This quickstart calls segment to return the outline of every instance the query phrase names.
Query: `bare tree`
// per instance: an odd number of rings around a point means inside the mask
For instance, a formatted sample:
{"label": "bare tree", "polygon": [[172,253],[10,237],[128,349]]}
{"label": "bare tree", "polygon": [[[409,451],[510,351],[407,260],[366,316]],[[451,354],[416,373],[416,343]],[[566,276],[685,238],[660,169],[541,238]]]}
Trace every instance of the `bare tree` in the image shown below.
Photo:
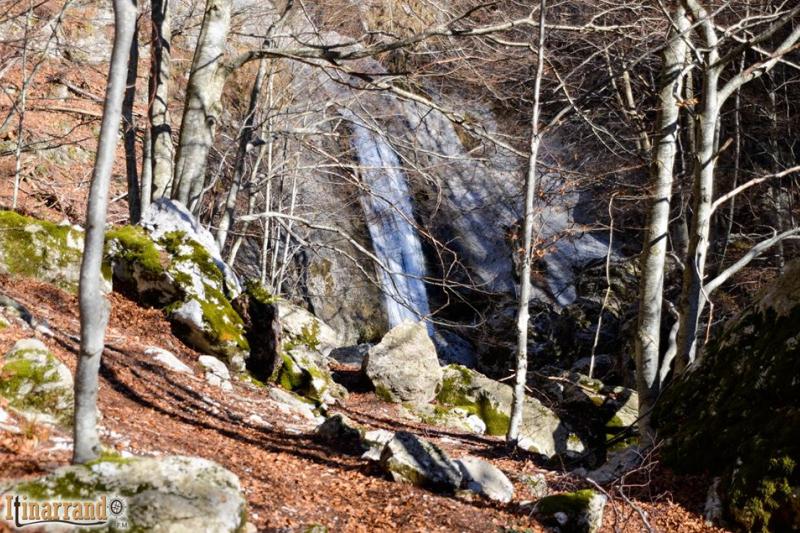
{"label": "bare tree", "polygon": [[541,138],[539,128],[541,86],[544,69],[544,52],[546,9],[545,0],[541,0],[539,6],[539,19],[537,51],[537,63],[534,82],[534,99],[531,117],[531,132],[528,167],[526,178],[526,187],[524,214],[523,258],[522,262],[519,303],[517,318],[517,338],[516,371],[513,395],[513,401],[507,439],[510,443],[517,441],[522,420],[527,380],[529,311],[531,292],[531,278],[532,248],[534,224],[534,204],[537,186],[537,161]]}
{"label": "bare tree", "polygon": [[687,46],[685,34],[689,28],[689,22],[684,8],[678,5],[675,9],[668,44],[664,51],[659,97],[660,101],[655,142],[656,148],[652,155],[651,176],[651,198],[641,266],[638,323],[635,339],[636,379],[640,412],[640,434],[647,439],[652,438],[649,421],[649,413],[659,393],[660,340],[665,264],[673,180],[673,174],[680,120],[679,98],[681,91]]}
{"label": "bare tree", "polygon": [[101,450],[96,427],[99,365],[104,347],[105,331],[109,316],[109,303],[101,291],[102,281],[101,265],[103,260],[106,218],[109,188],[117,143],[127,76],[129,55],[135,32],[137,9],[134,0],[114,0],[115,32],[100,134],[88,202],[85,242],[79,282],[79,297],[81,332],[81,343],[75,381],[75,403],[73,463],[84,463],[96,458]]}

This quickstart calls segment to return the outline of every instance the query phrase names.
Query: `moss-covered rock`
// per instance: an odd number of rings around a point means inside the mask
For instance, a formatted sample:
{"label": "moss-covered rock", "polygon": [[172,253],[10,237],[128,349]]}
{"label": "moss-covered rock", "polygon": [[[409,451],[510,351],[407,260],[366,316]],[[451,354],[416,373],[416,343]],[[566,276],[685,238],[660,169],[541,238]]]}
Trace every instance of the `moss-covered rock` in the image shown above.
{"label": "moss-covered rock", "polygon": [[559,531],[579,533],[593,533],[599,530],[602,525],[603,512],[606,501],[606,497],[590,489],[585,489],[574,492],[558,494],[547,496],[537,501],[534,507],[534,512],[538,519],[547,525],[553,526]]}
{"label": "moss-covered rock", "polygon": [[398,432],[385,446],[381,455],[380,463],[383,468],[396,482],[407,483],[445,492],[453,492],[459,488],[462,480],[462,475],[458,465],[454,463],[446,453],[437,446],[410,433]]}
{"label": "moss-covered rock", "polygon": [[478,434],[482,434],[486,433],[486,425],[482,418],[466,409],[461,407],[439,404],[404,403],[402,406],[409,418],[428,424],[441,427]]}
{"label": "moss-covered rock", "polygon": [[[0,272],[35,278],[58,286],[71,292],[77,292],[84,238],[83,231],[68,224],[60,225],[26,216],[10,211],[0,211]],[[110,277],[107,277],[108,284],[105,288],[110,291]]]}
{"label": "moss-covered rock", "polygon": [[665,443],[662,450],[664,460],[676,469],[693,472],[708,472],[721,478],[719,488],[727,510],[727,519],[731,525],[747,531],[790,531],[800,527],[800,393],[800,264],[795,261],[780,279],[765,290],[754,304],[726,326],[722,334],[708,346],[703,357],[688,374],[667,388],[654,413],[654,420]]}
{"label": "moss-covered rock", "polygon": [[197,349],[219,357],[236,370],[242,370],[249,351],[242,318],[234,310],[225,292],[226,286],[225,276],[204,246],[185,233],[177,231],[165,233],[155,241],[140,227],[125,226],[111,230],[107,236],[107,256],[119,289],[127,292],[143,303],[164,307],[178,334],[187,343]]}
{"label": "moss-covered rock", "polygon": [[158,458],[123,458],[114,456],[102,458],[89,464],[64,467],[47,476],[36,480],[16,482],[12,481],[0,482],[0,493],[13,493],[33,499],[76,500],[94,500],[106,495],[107,505],[115,499],[122,500],[121,514],[116,514],[111,507],[106,514],[110,517],[127,522],[127,527],[116,528],[117,523],[113,521],[104,527],[92,528],[91,531],[156,531],[165,532],[206,531],[235,532],[242,531],[246,523],[247,505],[238,479],[233,473],[210,461],[201,458],[174,456]]}
{"label": "moss-covered rock", "polygon": [[4,357],[0,369],[0,396],[8,400],[10,408],[28,420],[70,427],[73,422],[73,380],[69,369],[54,356],[50,352],[43,343],[35,339],[25,339],[17,342]]}
{"label": "moss-covered rock", "polygon": [[[508,430],[513,393],[510,386],[491,379],[475,371],[459,365],[449,365],[443,369],[444,374],[442,387],[436,398],[438,403],[447,406],[459,407],[481,418],[485,424],[487,434],[501,436],[506,434]],[[520,447],[547,457],[552,457],[559,453],[578,452],[583,450],[583,444],[568,428],[557,415],[534,398],[527,396],[525,402],[520,430]]]}
{"label": "moss-covered rock", "polygon": [[311,349],[317,350],[327,357],[333,349],[343,346],[344,342],[339,334],[324,322],[305,309],[284,301],[277,302],[284,345],[284,349],[290,349],[295,345],[301,344]]}
{"label": "moss-covered rock", "polygon": [[333,403],[338,398],[346,397],[346,390],[334,381],[331,374],[324,356],[320,353],[304,344],[298,344],[284,350],[281,356],[283,363],[277,374],[277,382],[285,389],[296,393],[312,401],[318,405]]}

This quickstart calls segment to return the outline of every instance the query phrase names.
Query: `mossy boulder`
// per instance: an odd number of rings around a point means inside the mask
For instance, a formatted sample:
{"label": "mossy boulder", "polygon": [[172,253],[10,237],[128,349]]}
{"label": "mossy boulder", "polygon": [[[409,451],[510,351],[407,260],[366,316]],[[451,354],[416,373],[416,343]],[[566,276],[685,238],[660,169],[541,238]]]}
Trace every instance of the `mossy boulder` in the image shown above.
{"label": "mossy boulder", "polygon": [[370,449],[364,438],[366,430],[342,414],[338,413],[324,419],[326,420],[315,429],[315,437],[319,440],[342,451],[355,455],[360,455]]}
{"label": "mossy boulder", "polygon": [[607,497],[590,489],[585,489],[574,492],[551,495],[538,500],[534,506],[534,515],[546,525],[553,527],[555,531],[575,533],[594,533],[599,530],[602,525],[603,512]]}
{"label": "mossy boulder", "polygon": [[[443,382],[441,390],[437,395],[436,400],[441,405],[459,407],[481,418],[485,422],[487,435],[504,436],[508,430],[513,394],[512,388],[508,385],[493,380],[475,371],[459,365],[449,365],[443,368]],[[579,438],[573,434],[554,412],[529,395],[525,399],[519,445],[529,451],[548,457],[552,457],[560,453],[583,451],[583,446]]]}
{"label": "mossy boulder", "polygon": [[346,397],[346,390],[334,381],[327,364],[326,358],[318,351],[305,344],[296,344],[288,343],[281,355],[282,364],[277,373],[277,382],[285,389],[303,396],[318,405],[332,404],[338,398]]}
{"label": "mossy boulder", "polygon": [[[92,528],[91,531],[154,531],[175,533],[189,531],[205,531],[234,532],[243,531],[246,523],[247,505],[239,480],[234,474],[211,461],[194,457],[172,456],[157,458],[124,458],[114,456],[102,458],[89,464],[63,467],[42,478],[30,481],[0,482],[0,493],[15,493],[33,499],[78,500],[95,500],[105,495],[108,506],[115,499],[122,500],[121,513],[117,515],[111,507],[106,514],[113,519],[106,527]],[[127,527],[117,527],[119,520],[125,520]]]}
{"label": "mossy boulder", "polygon": [[719,490],[726,508],[726,522],[744,531],[791,531],[800,526],[800,377],[800,262],[793,262],[780,279],[768,286],[751,306],[726,325],[721,335],[708,345],[702,358],[680,379],[666,389],[654,412],[654,419],[659,435],[665,439],[661,454],[666,463],[681,471],[706,472],[720,477]]}
{"label": "mossy boulder", "polygon": [[414,420],[439,427],[478,434],[485,434],[487,429],[484,420],[477,415],[462,407],[438,404],[404,403],[403,407],[408,417]]}
{"label": "mossy boulder", "polygon": [[[29,277],[50,283],[71,292],[77,292],[84,239],[83,231],[68,224],[56,224],[26,216],[10,211],[0,211],[0,272],[8,274]],[[105,289],[110,291],[110,276],[107,276]]]}
{"label": "mossy boulder", "polygon": [[228,298],[228,283],[224,274],[208,250],[190,235],[180,231],[166,232],[155,240],[140,227],[126,226],[111,230],[107,235],[107,257],[118,287],[143,303],[164,308],[176,332],[186,343],[199,350],[219,357],[235,370],[243,370],[249,350],[242,319],[232,306]]}
{"label": "mossy boulder", "polygon": [[73,379],[69,369],[52,354],[43,343],[36,339],[25,339],[17,342],[4,357],[0,369],[0,395],[7,400],[11,409],[28,420],[68,427],[72,426],[74,397],[73,388]]}

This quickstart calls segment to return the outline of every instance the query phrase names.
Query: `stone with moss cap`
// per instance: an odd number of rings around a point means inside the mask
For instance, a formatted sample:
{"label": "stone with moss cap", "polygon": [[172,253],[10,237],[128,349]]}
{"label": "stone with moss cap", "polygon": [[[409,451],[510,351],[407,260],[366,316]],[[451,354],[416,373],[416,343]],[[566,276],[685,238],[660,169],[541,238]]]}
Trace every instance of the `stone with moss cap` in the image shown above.
{"label": "stone with moss cap", "polygon": [[800,376],[800,260],[788,265],[783,276],[765,288],[753,304],[725,326],[721,335],[708,345],[701,359],[681,378],[665,390],[655,409],[654,422],[665,441],[661,449],[664,461],[675,469],[691,472],[707,472],[720,477],[719,487],[725,509],[725,519],[729,525],[745,531],[791,531],[800,525]]}
{"label": "stone with moss cap", "polygon": [[[243,530],[246,524],[247,504],[238,479],[234,474],[211,461],[194,457],[172,456],[157,458],[124,458],[116,456],[106,456],[88,464],[64,467],[45,477],[30,481],[0,482],[0,493],[12,492],[38,499],[92,499],[104,495],[121,497],[124,502],[129,531],[154,531],[175,533],[193,531],[237,532]],[[91,531],[112,531],[113,527],[101,527]]]}
{"label": "stone with moss cap", "polygon": [[333,404],[337,398],[344,398],[347,394],[345,389],[334,381],[324,356],[314,349],[305,344],[289,344],[284,350],[281,356],[283,361],[277,375],[277,382],[285,389],[296,393],[319,405]]}
{"label": "stone with moss cap", "polygon": [[[50,283],[71,292],[77,292],[84,237],[83,230],[68,224],[58,224],[29,217],[10,211],[0,211],[0,272],[34,278]],[[106,275],[104,279],[104,290],[109,291],[111,287],[110,276]]]}
{"label": "stone with moss cap", "polygon": [[[459,365],[449,365],[443,368],[443,379],[441,391],[437,394],[436,399],[439,404],[458,407],[478,416],[485,422],[487,434],[501,436],[507,434],[513,392],[510,386],[491,379],[478,372]],[[583,445],[554,412],[543,405],[534,398],[526,396],[520,430],[519,445],[527,450],[549,458],[561,453],[576,452],[582,449]]]}
{"label": "stone with moss cap", "polygon": [[74,396],[73,391],[73,379],[69,369],[54,356],[41,341],[34,339],[24,339],[17,342],[4,357],[0,371],[0,395],[8,400],[11,409],[28,420],[67,427],[72,426]]}
{"label": "stone with moss cap", "polygon": [[599,530],[602,525],[603,512],[607,497],[590,489],[585,489],[574,492],[558,494],[545,497],[536,502],[533,510],[538,519],[547,525],[554,527],[559,531],[574,533],[594,533]]}

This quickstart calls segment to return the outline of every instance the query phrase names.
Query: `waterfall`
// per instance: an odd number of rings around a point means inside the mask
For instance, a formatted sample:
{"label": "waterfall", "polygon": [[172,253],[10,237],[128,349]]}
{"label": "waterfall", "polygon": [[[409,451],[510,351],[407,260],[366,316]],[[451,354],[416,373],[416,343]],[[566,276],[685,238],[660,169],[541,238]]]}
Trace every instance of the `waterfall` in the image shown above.
{"label": "waterfall", "polygon": [[[375,254],[385,268],[378,268],[390,328],[406,320],[416,321],[427,318],[430,312],[426,290],[423,280],[426,270],[420,239],[414,224],[412,204],[405,176],[401,169],[398,157],[390,145],[379,135],[375,134],[346,109],[341,113],[352,122],[351,142],[362,170],[362,180],[369,192],[362,195],[360,201],[364,211]],[[428,321],[428,331],[433,334],[433,326]]]}

